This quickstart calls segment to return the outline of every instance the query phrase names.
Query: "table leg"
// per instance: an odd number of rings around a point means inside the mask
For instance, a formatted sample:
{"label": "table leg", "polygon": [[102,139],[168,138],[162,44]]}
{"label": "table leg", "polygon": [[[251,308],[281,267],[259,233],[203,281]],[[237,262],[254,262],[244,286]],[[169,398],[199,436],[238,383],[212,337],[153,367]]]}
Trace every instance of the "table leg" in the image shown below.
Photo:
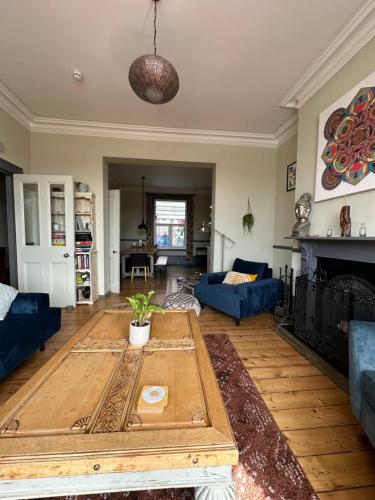
{"label": "table leg", "polygon": [[150,274],[153,278],[154,276],[154,255],[149,255],[150,261]]}
{"label": "table leg", "polygon": [[125,278],[126,276],[126,255],[122,254],[124,255],[121,255],[121,274],[122,278]]}
{"label": "table leg", "polygon": [[226,485],[212,485],[200,487],[195,488],[195,497],[194,495],[195,500],[236,500],[236,495],[235,486],[233,482]]}

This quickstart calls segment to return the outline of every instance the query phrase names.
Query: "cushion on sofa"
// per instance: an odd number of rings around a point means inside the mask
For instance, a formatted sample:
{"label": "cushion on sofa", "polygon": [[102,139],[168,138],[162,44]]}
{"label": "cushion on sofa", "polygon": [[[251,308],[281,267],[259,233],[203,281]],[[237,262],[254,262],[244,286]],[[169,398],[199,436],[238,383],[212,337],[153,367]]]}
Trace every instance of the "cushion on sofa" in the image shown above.
{"label": "cushion on sofa", "polygon": [[49,295],[46,293],[19,293],[12,304],[9,311],[9,315],[29,314],[38,313],[49,308]]}
{"label": "cushion on sofa", "polygon": [[1,322],[6,316],[7,315],[10,308],[18,293],[18,291],[14,288],[10,286],[0,283],[0,318]]}
{"label": "cushion on sofa", "polygon": [[223,281],[223,284],[238,285],[242,283],[247,283],[255,281],[257,279],[257,275],[250,274],[246,274],[233,271],[229,271],[226,275]]}
{"label": "cushion on sofa", "polygon": [[238,258],[236,258],[233,265],[233,271],[246,274],[255,274],[258,276],[258,280],[264,279],[265,270],[269,267],[267,263],[263,263],[248,261]]}
{"label": "cushion on sofa", "polygon": [[361,378],[361,382],[360,382],[363,395],[367,401],[372,407],[375,411],[375,371],[367,370],[362,373]]}

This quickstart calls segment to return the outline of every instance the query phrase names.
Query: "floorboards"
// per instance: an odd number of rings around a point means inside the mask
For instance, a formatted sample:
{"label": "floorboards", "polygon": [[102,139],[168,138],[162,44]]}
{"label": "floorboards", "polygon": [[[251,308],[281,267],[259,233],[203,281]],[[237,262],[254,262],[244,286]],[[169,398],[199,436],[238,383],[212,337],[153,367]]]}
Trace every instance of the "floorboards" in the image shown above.
{"label": "floorboards", "polygon": [[[351,411],[348,396],[306,359],[272,330],[273,322],[271,315],[265,314],[243,320],[240,327],[235,326],[233,319],[206,307],[201,313],[200,322],[203,333],[225,333],[229,336],[272,414],[318,495],[323,500],[375,500],[375,451],[360,438],[360,428]],[[63,311],[63,323],[61,331],[46,343],[46,351],[35,353],[0,384],[0,405],[14,393],[99,309],[113,307],[126,301],[126,296],[133,292],[152,289],[156,291],[155,302],[161,304],[166,294],[176,291],[176,275],[190,274],[195,270],[168,267],[167,278],[146,282],[136,279],[131,286],[130,280],[123,280],[121,294],[112,294],[100,300],[93,306],[79,306],[73,311]]]}

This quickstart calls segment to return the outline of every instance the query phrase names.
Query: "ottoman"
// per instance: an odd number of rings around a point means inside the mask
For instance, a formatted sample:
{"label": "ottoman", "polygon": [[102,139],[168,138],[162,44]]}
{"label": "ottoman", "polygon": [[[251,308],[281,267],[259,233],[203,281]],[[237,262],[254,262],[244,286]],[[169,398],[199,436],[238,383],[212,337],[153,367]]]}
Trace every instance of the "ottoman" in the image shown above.
{"label": "ottoman", "polygon": [[183,309],[194,309],[198,318],[200,314],[201,307],[197,299],[193,295],[182,292],[178,292],[172,293],[166,296],[162,305],[163,308],[168,310]]}

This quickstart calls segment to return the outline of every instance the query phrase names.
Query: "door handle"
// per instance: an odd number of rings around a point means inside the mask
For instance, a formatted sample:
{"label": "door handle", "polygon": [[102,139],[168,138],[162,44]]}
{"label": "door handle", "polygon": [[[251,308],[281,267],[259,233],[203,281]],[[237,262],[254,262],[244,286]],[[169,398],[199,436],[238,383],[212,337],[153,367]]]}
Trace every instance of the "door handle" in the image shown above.
{"label": "door handle", "polygon": [[66,253],[62,255],[64,256],[62,257],[66,258],[70,257],[69,253]]}
{"label": "door handle", "polygon": [[113,250],[113,254],[119,253],[117,251]]}

